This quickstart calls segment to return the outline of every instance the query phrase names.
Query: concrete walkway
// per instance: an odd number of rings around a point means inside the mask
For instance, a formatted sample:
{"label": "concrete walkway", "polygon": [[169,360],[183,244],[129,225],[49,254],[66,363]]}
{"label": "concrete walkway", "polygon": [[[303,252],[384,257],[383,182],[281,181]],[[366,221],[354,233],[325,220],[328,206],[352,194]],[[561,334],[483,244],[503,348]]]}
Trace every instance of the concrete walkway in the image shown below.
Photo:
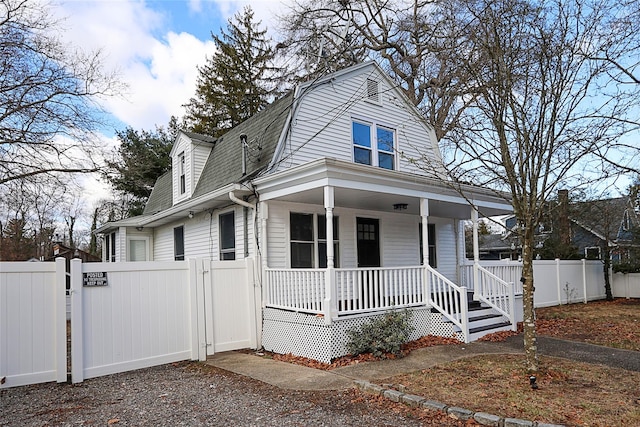
{"label": "concrete walkway", "polygon": [[[468,344],[435,346],[414,350],[406,358],[361,363],[325,371],[279,361],[240,352],[229,352],[219,353],[206,359],[207,364],[261,381],[284,389],[299,390],[343,390],[354,386],[354,380],[377,382],[393,376],[416,371],[462,358],[485,354],[523,354],[522,335],[512,337],[500,343],[476,342]],[[600,346],[545,337],[538,337],[539,354],[604,365],[636,371],[640,371],[640,352],[616,349]]]}

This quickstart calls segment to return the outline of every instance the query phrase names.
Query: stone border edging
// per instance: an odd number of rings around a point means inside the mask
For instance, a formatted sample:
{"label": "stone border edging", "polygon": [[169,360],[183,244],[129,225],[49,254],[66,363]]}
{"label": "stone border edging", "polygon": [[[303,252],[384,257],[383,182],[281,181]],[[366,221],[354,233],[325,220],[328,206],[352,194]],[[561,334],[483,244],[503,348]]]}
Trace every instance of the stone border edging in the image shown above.
{"label": "stone border edging", "polygon": [[382,396],[392,401],[405,404],[414,407],[420,407],[431,410],[441,411],[449,415],[453,418],[465,421],[471,419],[484,426],[499,427],[566,427],[562,425],[544,423],[512,418],[506,418],[491,414],[482,412],[474,412],[464,408],[451,406],[419,396],[405,393],[391,388],[371,383],[365,380],[354,380],[355,386],[365,392]]}

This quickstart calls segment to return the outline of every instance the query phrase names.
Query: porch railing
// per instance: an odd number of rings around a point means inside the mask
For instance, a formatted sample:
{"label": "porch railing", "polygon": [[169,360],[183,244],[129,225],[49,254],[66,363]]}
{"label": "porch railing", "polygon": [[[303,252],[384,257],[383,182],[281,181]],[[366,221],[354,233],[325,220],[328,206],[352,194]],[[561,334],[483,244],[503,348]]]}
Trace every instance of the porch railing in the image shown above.
{"label": "porch railing", "polygon": [[[514,291],[516,295],[522,295],[522,284],[520,281],[522,274],[522,263],[517,261],[506,260],[504,261],[480,261],[479,265],[485,270],[500,278],[508,283],[513,283]],[[470,291],[474,289],[473,280],[473,261],[468,261],[460,266],[460,283],[467,287]]]}
{"label": "porch railing", "polygon": [[468,310],[467,291],[466,287],[457,285],[438,272],[430,266],[426,266],[425,270],[427,288],[426,292],[430,299],[430,305],[441,313],[450,321],[460,329],[464,337],[464,342],[469,342]]}
{"label": "porch railing", "polygon": [[[339,316],[378,311],[426,304],[424,293],[422,266],[414,267],[335,269],[267,269],[264,299],[265,306],[316,314],[332,313]],[[328,277],[333,274],[331,294],[328,310],[324,305],[327,294]]]}
{"label": "porch railing", "polygon": [[490,306],[507,318],[511,323],[514,332],[517,328],[515,317],[515,295],[513,283],[509,283],[489,271],[482,266],[478,266],[478,287],[480,288],[475,290],[474,297]]}
{"label": "porch railing", "polygon": [[327,270],[321,269],[266,269],[266,275],[265,292],[264,297],[266,306],[315,314],[319,314],[323,313],[323,302],[325,298],[326,280]]}
{"label": "porch railing", "polygon": [[420,305],[425,305],[425,300],[423,290],[423,281],[422,266],[415,267],[379,268],[335,269],[336,297],[338,315],[345,315]]}

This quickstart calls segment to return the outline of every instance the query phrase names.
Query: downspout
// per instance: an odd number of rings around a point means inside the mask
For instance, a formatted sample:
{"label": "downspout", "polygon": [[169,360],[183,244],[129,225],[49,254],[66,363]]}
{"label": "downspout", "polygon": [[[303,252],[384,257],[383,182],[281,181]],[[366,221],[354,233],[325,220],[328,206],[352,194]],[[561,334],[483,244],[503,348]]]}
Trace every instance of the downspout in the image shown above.
{"label": "downspout", "polygon": [[[252,209],[253,217],[252,225],[255,230],[255,224],[257,216],[256,213],[256,204],[253,204],[239,198],[234,193],[234,191],[230,191],[228,194],[230,200],[235,203],[244,207],[244,234],[245,256],[245,262],[248,257],[249,250],[248,249],[248,209]],[[256,323],[255,327],[256,335],[256,344],[257,348],[262,347],[262,317],[261,313],[262,301],[257,298],[255,289],[256,285],[256,281],[253,284],[254,289],[253,294],[253,308],[256,312]],[[254,269],[254,281],[255,279],[255,270],[259,270],[259,267]],[[257,258],[257,247],[254,254]],[[262,290],[260,289],[260,295],[262,294]]]}
{"label": "downspout", "polygon": [[252,209],[254,213],[254,220],[252,226],[256,227],[255,226],[255,219],[256,205],[250,203],[235,196],[234,191],[230,191],[228,194],[231,201],[244,207],[245,208],[244,213],[244,238],[245,258],[247,258],[249,253],[249,249],[248,226],[249,222],[248,217],[248,213],[247,209]]}

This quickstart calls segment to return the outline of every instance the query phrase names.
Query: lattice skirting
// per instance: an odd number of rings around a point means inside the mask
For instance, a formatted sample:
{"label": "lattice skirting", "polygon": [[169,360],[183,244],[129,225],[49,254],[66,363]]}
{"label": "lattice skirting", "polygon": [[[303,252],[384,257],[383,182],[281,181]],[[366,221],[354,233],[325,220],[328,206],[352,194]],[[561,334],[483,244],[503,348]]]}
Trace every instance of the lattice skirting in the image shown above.
{"label": "lattice skirting", "polygon": [[[357,316],[338,319],[330,325],[325,325],[323,317],[313,315],[270,308],[264,308],[263,313],[263,320],[262,343],[265,350],[281,354],[291,354],[329,363],[334,359],[347,354],[348,331],[361,326],[373,318],[383,316],[384,312],[365,316]],[[455,332],[451,323],[444,322],[441,314],[431,312],[429,308],[412,308],[412,322],[414,329],[409,339],[414,340],[426,335],[434,335],[459,338]]]}

